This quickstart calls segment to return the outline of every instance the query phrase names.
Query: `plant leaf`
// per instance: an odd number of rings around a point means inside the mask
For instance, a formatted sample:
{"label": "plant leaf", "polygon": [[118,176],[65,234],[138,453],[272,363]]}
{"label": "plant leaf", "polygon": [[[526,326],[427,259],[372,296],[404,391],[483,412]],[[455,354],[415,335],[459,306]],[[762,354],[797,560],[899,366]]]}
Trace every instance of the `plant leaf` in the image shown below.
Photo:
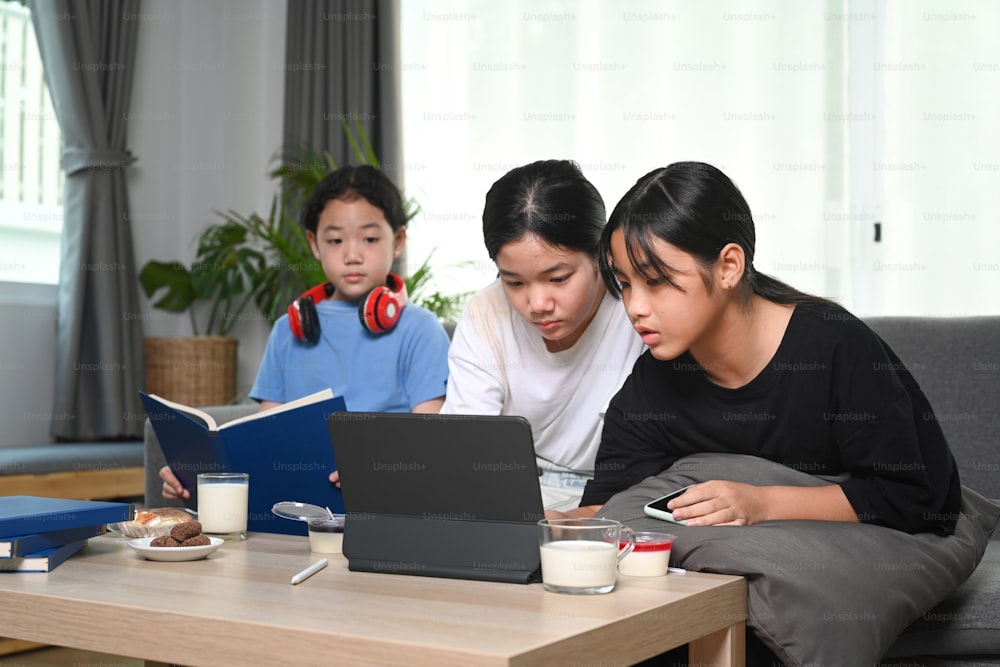
{"label": "plant leaf", "polygon": [[154,307],[171,312],[182,312],[190,307],[196,298],[196,292],[192,284],[191,274],[188,269],[178,262],[171,262],[149,261],[140,272],[139,277],[140,283],[147,298],[152,298],[154,294],[162,290],[166,290],[158,300],[153,302]]}

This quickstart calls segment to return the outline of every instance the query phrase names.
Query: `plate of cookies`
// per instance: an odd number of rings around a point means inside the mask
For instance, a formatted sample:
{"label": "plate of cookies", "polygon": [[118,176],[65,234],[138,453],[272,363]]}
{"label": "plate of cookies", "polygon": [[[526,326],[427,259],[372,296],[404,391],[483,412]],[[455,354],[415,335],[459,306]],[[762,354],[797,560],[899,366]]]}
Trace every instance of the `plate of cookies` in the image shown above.
{"label": "plate of cookies", "polygon": [[212,537],[202,534],[202,528],[200,522],[192,520],[174,526],[170,534],[156,537],[147,537],[130,540],[127,545],[149,560],[171,562],[188,561],[202,559],[215,551],[223,544],[224,540],[220,538]]}

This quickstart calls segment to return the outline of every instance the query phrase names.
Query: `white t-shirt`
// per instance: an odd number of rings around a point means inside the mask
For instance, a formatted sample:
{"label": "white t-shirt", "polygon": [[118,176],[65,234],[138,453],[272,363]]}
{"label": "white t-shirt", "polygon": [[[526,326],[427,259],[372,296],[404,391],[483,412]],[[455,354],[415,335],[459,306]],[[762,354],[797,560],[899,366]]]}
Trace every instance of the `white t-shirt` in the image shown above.
{"label": "white t-shirt", "polygon": [[510,307],[499,280],[472,297],[457,325],[449,351],[449,375],[446,398],[442,413],[523,416],[531,423],[536,455],[569,470],[591,475],[600,439],[604,413],[609,402],[629,374],[644,345],[629,321],[623,305],[606,293],[595,316],[581,338],[568,350],[549,353],[539,332],[531,327]]}

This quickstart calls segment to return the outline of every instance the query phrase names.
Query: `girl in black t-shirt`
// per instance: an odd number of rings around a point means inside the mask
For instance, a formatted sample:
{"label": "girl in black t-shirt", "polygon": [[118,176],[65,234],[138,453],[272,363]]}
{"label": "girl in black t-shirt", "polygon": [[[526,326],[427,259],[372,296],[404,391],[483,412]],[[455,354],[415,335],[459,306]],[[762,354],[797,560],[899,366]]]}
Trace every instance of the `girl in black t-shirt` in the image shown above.
{"label": "girl in black t-shirt", "polygon": [[614,494],[662,471],[684,456],[701,452],[726,452],[756,455],[809,473],[837,476],[838,482],[816,487],[759,486],[720,480],[698,483],[670,504],[674,517],[690,525],[748,525],[768,520],[803,519],[874,523],[912,532],[953,533],[962,495],[955,463],[927,399],[893,351],[860,320],[830,301],[808,295],[754,269],[755,230],[748,204],[731,180],[710,164],[685,162],[654,170],[639,180],[615,208],[600,240],[601,271],[610,291],[621,298],[634,326],[648,348],[608,408],[594,475],[575,514],[592,515]]}

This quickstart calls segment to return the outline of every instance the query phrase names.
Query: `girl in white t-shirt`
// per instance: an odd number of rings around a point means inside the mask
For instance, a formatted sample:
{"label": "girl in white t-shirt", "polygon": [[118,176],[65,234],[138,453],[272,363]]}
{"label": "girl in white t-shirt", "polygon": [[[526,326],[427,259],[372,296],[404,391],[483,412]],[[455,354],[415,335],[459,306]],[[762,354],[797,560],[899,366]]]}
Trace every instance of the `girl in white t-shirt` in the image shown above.
{"label": "girl in white t-shirt", "polygon": [[623,308],[607,291],[598,270],[597,249],[606,218],[603,199],[573,161],[546,160],[515,168],[499,179],[487,193],[483,217],[484,243],[499,272],[499,279],[473,297],[457,325],[449,353],[449,376],[443,413],[523,416],[531,423],[545,508],[563,511],[578,506],[586,481],[592,477],[606,406],[626,378],[644,347],[631,325]]}

